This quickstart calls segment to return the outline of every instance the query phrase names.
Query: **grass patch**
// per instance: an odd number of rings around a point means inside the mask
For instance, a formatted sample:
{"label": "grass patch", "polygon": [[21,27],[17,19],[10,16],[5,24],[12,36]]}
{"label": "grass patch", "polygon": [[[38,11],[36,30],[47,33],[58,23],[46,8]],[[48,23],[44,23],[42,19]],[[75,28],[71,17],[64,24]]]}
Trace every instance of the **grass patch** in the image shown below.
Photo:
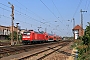
{"label": "grass patch", "polygon": [[0,40],[0,42],[10,42],[12,40]]}

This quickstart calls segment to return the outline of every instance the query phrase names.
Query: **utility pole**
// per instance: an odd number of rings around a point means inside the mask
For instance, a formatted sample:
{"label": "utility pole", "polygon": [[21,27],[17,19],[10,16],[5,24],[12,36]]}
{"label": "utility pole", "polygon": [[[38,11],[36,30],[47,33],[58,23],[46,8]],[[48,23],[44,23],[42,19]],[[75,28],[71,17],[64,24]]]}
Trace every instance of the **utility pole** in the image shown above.
{"label": "utility pole", "polygon": [[82,8],[80,12],[81,12],[81,37],[83,34],[83,16],[82,12],[88,12],[86,11],[82,11]]}
{"label": "utility pole", "polygon": [[9,2],[7,3],[11,5],[12,13],[11,15],[12,19],[12,28],[11,39],[11,45],[14,45],[13,36],[13,30],[14,22],[13,24],[14,16],[14,6]]}
{"label": "utility pole", "polygon": [[[73,17],[73,29],[74,29],[75,25],[75,19]],[[75,35],[74,30],[73,31],[73,38],[74,36],[73,40],[75,40]]]}
{"label": "utility pole", "polygon": [[17,28],[17,45],[19,43],[18,38],[18,24],[20,23],[16,23],[17,25],[16,24]]}
{"label": "utility pole", "polygon": [[73,29],[75,26],[75,19],[73,17]]}

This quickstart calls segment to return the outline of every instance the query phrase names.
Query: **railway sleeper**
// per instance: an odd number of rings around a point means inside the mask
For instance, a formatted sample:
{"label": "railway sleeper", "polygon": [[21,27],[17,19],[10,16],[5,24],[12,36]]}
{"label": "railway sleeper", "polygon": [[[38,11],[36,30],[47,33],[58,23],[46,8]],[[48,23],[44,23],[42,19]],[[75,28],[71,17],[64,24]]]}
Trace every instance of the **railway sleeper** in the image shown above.
{"label": "railway sleeper", "polygon": [[[23,60],[33,56],[34,56],[54,48],[56,48],[56,47],[61,46],[59,49],[57,49],[52,52],[43,56],[43,57],[38,58],[37,60],[39,60],[39,59],[41,60],[42,59],[45,58],[47,56],[67,45],[67,44],[60,44],[60,45],[33,54],[25,57],[26,57],[20,58],[18,60]],[[61,46],[62,45],[62,46]]]}

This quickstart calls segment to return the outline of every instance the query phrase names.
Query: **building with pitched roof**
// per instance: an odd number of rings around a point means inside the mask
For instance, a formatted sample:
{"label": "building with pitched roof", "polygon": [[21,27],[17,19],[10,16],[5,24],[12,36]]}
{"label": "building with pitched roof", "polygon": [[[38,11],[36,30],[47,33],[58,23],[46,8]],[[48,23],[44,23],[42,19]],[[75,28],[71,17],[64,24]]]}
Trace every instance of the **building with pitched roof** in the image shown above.
{"label": "building with pitched roof", "polygon": [[83,36],[84,34],[84,29],[82,29],[82,27],[80,25],[76,25],[72,30],[73,30],[74,38],[75,39],[76,39],[80,36]]}
{"label": "building with pitched roof", "polygon": [[[12,27],[10,26],[4,26],[0,25],[0,39],[5,39],[5,38],[8,34],[9,36],[11,32],[12,33],[11,31]],[[14,26],[13,29],[15,31],[17,31],[17,27]]]}

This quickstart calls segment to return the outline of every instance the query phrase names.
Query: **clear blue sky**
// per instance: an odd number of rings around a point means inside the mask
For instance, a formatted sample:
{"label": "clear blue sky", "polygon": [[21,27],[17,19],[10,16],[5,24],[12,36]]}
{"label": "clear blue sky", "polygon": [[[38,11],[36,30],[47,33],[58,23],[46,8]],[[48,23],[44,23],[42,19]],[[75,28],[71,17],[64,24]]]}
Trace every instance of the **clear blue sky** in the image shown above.
{"label": "clear blue sky", "polygon": [[22,29],[32,29],[36,31],[38,31],[38,27],[43,27],[39,29],[41,30],[39,31],[45,31],[45,29],[46,27],[46,31],[49,33],[51,33],[51,31],[57,35],[64,36],[73,36],[72,32],[73,24],[72,19],[75,18],[75,25],[79,24],[80,25],[81,16],[80,15],[80,11],[81,9],[87,11],[87,13],[84,12],[83,15],[83,25],[85,29],[86,26],[88,21],[89,23],[90,21],[90,0],[1,0],[0,3],[0,25],[7,26],[11,26],[11,18],[10,13],[11,15],[11,9],[9,4],[7,3],[9,2],[14,5],[15,9],[14,11],[15,15],[14,17],[15,17],[14,23],[15,27],[17,22],[21,23],[18,25],[21,26]]}

